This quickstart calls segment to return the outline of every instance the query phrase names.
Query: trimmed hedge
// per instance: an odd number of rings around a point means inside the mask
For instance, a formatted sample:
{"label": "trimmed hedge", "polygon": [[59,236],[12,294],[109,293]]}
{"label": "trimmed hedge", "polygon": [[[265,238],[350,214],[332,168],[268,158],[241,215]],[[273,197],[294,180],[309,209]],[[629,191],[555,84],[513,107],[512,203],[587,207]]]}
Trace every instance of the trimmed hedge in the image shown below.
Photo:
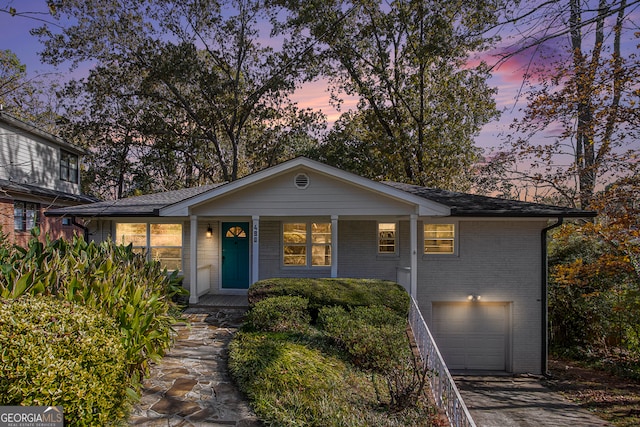
{"label": "trimmed hedge", "polygon": [[82,426],[97,425],[111,425],[125,422],[129,407],[126,352],[122,344],[120,331],[112,319],[95,310],[51,297],[37,296],[25,296],[18,299],[0,301],[0,405],[47,406],[64,406],[65,424]]}
{"label": "trimmed hedge", "polygon": [[257,302],[249,313],[246,320],[247,324],[257,330],[273,332],[301,332],[309,326],[311,318],[308,312],[308,300],[297,296],[278,296],[265,299]]}
{"label": "trimmed hedge", "polygon": [[279,296],[298,296],[308,299],[310,311],[315,319],[319,309],[324,306],[341,306],[346,308],[361,306],[373,306],[378,305],[388,307],[404,318],[408,315],[410,299],[408,294],[403,287],[394,282],[374,279],[356,279],[342,278],[332,279],[324,278],[320,279],[302,278],[279,278],[259,281],[249,287],[248,296],[250,308],[260,301],[270,297]]}
{"label": "trimmed hedge", "polygon": [[351,356],[351,362],[363,369],[384,373],[394,367],[399,359],[409,351],[409,342],[405,333],[407,322],[406,318],[398,315],[390,309],[382,306],[356,307],[349,312],[339,305],[320,308],[318,323],[319,327]]}

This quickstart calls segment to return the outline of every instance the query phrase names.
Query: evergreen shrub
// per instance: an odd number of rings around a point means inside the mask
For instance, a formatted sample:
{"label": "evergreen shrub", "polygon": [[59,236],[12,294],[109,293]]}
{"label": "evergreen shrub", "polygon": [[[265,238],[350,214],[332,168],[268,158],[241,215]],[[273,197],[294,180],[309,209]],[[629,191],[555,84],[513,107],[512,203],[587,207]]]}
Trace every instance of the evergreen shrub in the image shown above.
{"label": "evergreen shrub", "polygon": [[113,320],[98,311],[51,297],[37,296],[24,296],[18,299],[0,299],[0,406],[63,406],[66,424],[79,426],[110,425],[121,423],[127,418],[129,402],[126,390],[129,385],[127,370],[126,352],[121,341],[119,329]]}
{"label": "evergreen shrub", "polygon": [[379,372],[386,372],[397,363],[400,358],[407,353],[409,346],[408,339],[405,332],[407,326],[405,318],[401,317],[389,308],[381,306],[357,307],[350,311],[338,306],[320,308],[318,324],[320,328],[349,354],[353,363],[363,369]]}
{"label": "evergreen shrub", "polygon": [[296,296],[278,296],[265,299],[258,302],[254,305],[247,318],[247,323],[257,330],[273,332],[290,332],[303,331],[309,324],[311,319],[308,310],[308,300],[304,298]]}
{"label": "evergreen shrub", "polygon": [[71,241],[60,239],[43,243],[37,240],[36,232],[26,248],[9,244],[5,241],[0,241],[0,299],[18,298],[24,295],[45,295],[54,296],[60,300],[73,302],[99,311],[114,320],[121,333],[122,343],[126,352],[127,371],[131,379],[130,394],[137,392],[141,378],[147,372],[150,360],[159,360],[172,343],[173,337],[172,327],[179,312],[178,305],[172,301],[173,297],[186,292],[179,284],[177,273],[170,275],[157,262],[147,261],[143,255],[134,252],[132,246],[118,246],[111,241],[86,243],[83,238],[77,236]]}
{"label": "evergreen shrub", "polygon": [[310,312],[315,321],[318,311],[321,307],[337,305],[347,308],[351,307],[381,305],[391,309],[404,318],[408,315],[410,298],[408,294],[403,287],[394,282],[374,279],[328,278],[276,278],[259,281],[251,285],[248,292],[248,296],[250,308],[254,306],[258,301],[275,296],[298,296],[308,299]]}

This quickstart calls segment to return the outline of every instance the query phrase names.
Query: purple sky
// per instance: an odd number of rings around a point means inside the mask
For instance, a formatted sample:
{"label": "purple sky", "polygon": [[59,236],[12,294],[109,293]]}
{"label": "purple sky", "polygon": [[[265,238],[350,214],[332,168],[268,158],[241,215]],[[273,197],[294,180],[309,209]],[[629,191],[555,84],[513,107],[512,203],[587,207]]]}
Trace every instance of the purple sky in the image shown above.
{"label": "purple sky", "polygon": [[[56,71],[61,72],[61,79],[64,79],[67,71],[65,66],[57,70],[50,66],[40,63],[38,53],[42,48],[37,39],[29,34],[29,30],[40,25],[40,19],[51,21],[45,0],[0,0],[0,8],[12,6],[20,10],[33,12],[28,17],[12,16],[6,13],[0,13],[0,26],[1,30],[0,49],[10,49],[17,55],[21,62],[26,63],[29,75],[38,73]],[[486,125],[476,140],[477,144],[484,148],[497,146],[499,142],[499,133],[505,131],[517,113],[518,108],[524,107],[524,99],[520,98],[516,104],[516,99],[522,85],[522,75],[526,67],[529,56],[525,55],[517,59],[509,61],[494,71],[494,75],[490,81],[490,85],[497,87],[499,91],[496,97],[498,108],[504,111],[500,120]],[[326,89],[326,85],[321,82],[306,84],[294,97],[301,107],[311,107],[315,109],[321,109],[328,117],[330,122],[335,121],[339,114],[329,105],[329,95]],[[343,107],[343,111],[356,102],[347,100]],[[484,55],[484,59],[491,63],[495,61],[493,57]],[[83,69],[73,71],[77,75],[82,75]]]}

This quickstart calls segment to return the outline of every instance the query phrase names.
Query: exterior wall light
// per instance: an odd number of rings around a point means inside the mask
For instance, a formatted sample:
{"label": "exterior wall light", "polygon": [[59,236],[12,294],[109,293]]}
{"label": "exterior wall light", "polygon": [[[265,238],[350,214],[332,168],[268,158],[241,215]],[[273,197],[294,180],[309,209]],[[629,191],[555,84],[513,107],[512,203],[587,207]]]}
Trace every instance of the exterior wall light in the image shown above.
{"label": "exterior wall light", "polygon": [[481,300],[481,296],[479,295],[468,295],[467,299],[472,302],[477,302]]}
{"label": "exterior wall light", "polygon": [[213,230],[209,223],[206,232],[206,236],[207,238],[211,238],[213,235]]}

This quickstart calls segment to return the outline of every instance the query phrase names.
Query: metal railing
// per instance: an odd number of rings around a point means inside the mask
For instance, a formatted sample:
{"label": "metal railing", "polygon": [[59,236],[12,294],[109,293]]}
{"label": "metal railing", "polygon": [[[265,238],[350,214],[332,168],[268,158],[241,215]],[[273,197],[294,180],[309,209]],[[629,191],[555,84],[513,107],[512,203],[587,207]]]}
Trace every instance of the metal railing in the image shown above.
{"label": "metal railing", "polygon": [[422,360],[426,367],[430,371],[429,379],[434,397],[437,405],[444,410],[452,427],[476,427],[474,422],[462,398],[436,345],[432,335],[425,322],[414,298],[411,296],[411,305],[409,315],[409,322]]}

